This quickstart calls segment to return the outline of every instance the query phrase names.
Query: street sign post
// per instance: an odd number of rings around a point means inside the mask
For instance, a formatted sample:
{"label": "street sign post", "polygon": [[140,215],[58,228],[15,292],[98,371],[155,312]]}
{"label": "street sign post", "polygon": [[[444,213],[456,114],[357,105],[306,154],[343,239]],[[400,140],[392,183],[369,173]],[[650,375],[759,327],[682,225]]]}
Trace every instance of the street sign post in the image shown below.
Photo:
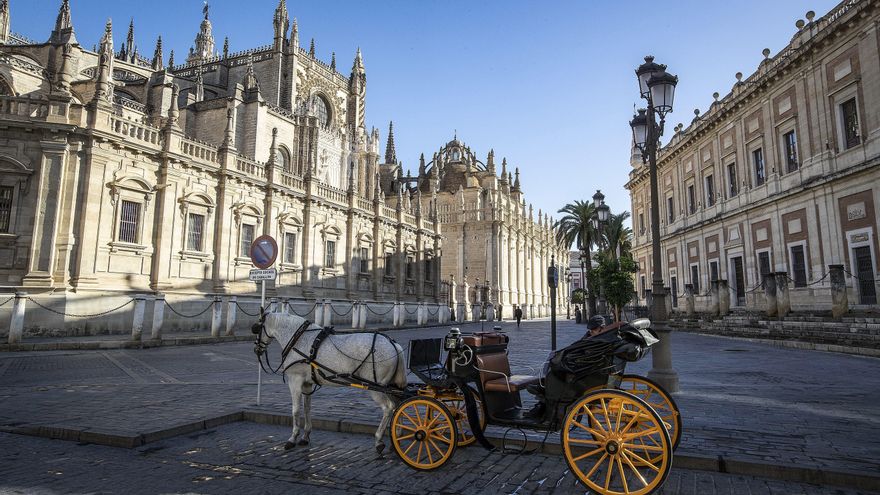
{"label": "street sign post", "polygon": [[[268,235],[262,235],[253,241],[250,248],[250,257],[253,265],[258,268],[249,272],[249,279],[253,281],[259,281],[261,286],[261,301],[260,305],[261,313],[265,311],[265,288],[266,280],[275,280],[277,274],[275,268],[270,268],[277,259],[278,251],[278,247],[277,243],[273,237]],[[261,404],[261,369],[258,362],[257,406]]]}

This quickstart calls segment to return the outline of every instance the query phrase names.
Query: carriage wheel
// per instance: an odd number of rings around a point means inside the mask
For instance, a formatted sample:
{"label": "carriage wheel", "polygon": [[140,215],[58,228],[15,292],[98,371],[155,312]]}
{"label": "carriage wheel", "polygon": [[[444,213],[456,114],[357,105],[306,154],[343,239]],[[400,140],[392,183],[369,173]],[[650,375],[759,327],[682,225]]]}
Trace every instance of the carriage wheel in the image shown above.
{"label": "carriage wheel", "polygon": [[413,468],[421,470],[432,470],[441,466],[451,458],[456,446],[457,431],[456,424],[452,414],[447,407],[437,400],[430,398],[417,396],[406,400],[400,404],[394,413],[391,424],[391,439],[395,450],[402,460]]}
{"label": "carriage wheel", "polygon": [[[562,443],[564,456],[569,467],[588,488],[602,495],[646,495],[662,487],[671,468],[672,450],[669,434],[659,414],[640,398],[619,390],[602,389],[588,394],[577,402],[568,412],[562,431]],[[577,421],[578,416],[582,416],[583,421]]]}
{"label": "carriage wheel", "polygon": [[[456,398],[445,398],[441,400],[451,412],[458,428],[457,444],[460,448],[474,443],[476,439],[471,429],[467,414],[466,406],[464,397]],[[479,417],[479,423],[481,431],[484,431],[486,426],[486,415],[483,404],[477,392],[468,387],[468,392],[474,397]]]}
{"label": "carriage wheel", "polygon": [[644,377],[636,375],[623,375],[620,389],[644,400],[660,415],[661,419],[665,422],[671,438],[673,450],[677,449],[681,439],[682,429],[682,421],[678,406],[672,397],[657,383]]}

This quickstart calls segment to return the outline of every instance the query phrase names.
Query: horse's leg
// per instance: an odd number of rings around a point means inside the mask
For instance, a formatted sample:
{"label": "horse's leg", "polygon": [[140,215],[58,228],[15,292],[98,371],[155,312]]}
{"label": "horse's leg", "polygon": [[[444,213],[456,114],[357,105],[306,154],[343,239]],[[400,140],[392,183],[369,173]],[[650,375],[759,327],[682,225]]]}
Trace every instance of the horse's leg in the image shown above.
{"label": "horse's leg", "polygon": [[374,445],[378,455],[381,456],[385,448],[385,444],[382,440],[385,431],[388,427],[394,410],[394,403],[386,394],[378,392],[370,392],[372,399],[381,407],[383,415],[378,427],[374,436],[375,440]]}
{"label": "horse's leg", "polygon": [[310,441],[310,434],[312,429],[311,410],[310,412],[312,395],[317,387],[313,384],[305,384],[304,387],[310,389],[308,394],[304,393],[303,396],[303,415],[304,419],[302,436],[297,445],[308,445]]}
{"label": "horse's leg", "polygon": [[297,374],[290,369],[286,370],[292,402],[292,433],[284,447],[287,450],[295,446],[299,432],[298,417],[302,393],[303,379],[301,375]]}

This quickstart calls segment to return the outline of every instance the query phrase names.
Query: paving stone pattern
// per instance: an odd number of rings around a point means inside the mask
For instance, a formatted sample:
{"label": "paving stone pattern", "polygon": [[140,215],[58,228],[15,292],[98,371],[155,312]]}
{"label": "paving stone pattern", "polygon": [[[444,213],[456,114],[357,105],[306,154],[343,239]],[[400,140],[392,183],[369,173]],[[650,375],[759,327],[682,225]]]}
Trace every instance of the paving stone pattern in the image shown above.
{"label": "paving stone pattern", "polygon": [[[236,423],[182,437],[161,441],[135,449],[121,449],[0,433],[0,494],[114,493],[141,494],[164,493],[258,493],[262,494],[303,493],[322,495],[364,494],[381,495],[394,493],[418,495],[443,494],[578,494],[586,492],[557,456],[539,455],[504,455],[473,447],[459,449],[444,467],[428,473],[408,469],[392,452],[376,458],[369,436],[315,431],[310,446],[284,451],[282,445],[288,434],[286,428],[248,423]],[[833,495],[857,495],[855,491],[725,474],[683,470],[674,470],[659,494],[735,495]]]}
{"label": "paving stone pattern", "polygon": [[[880,412],[878,358],[779,348],[760,343],[683,333],[673,335],[674,363],[680,375],[682,392],[675,396],[684,417],[683,439],[678,451],[698,455],[845,472],[850,471],[875,475],[880,459]],[[250,342],[129,350],[0,353],[0,427],[59,426],[100,433],[141,434],[254,407],[257,367]],[[324,388],[314,396],[313,414],[320,418],[375,422],[380,413],[367,394],[356,389]],[[511,337],[510,358],[514,372],[529,372],[528,367],[539,370],[549,351],[549,322],[528,321],[518,331],[514,325],[504,324]],[[289,392],[279,376],[263,376],[263,408],[286,415],[290,410]],[[410,339],[445,335],[445,327],[388,332],[405,346]],[[581,337],[585,328],[564,321],[559,324],[558,340],[561,347]],[[629,371],[643,375],[651,366],[651,357],[630,365]],[[276,365],[281,348],[273,344],[271,358]],[[469,332],[480,327],[471,323],[461,329]]]}

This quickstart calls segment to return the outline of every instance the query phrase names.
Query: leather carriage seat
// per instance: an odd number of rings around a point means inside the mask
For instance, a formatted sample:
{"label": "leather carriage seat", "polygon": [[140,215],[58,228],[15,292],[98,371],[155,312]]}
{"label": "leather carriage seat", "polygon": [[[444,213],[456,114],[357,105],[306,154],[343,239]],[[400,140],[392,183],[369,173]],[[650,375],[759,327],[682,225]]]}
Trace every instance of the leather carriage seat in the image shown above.
{"label": "leather carriage seat", "polygon": [[511,375],[509,365],[508,357],[506,353],[492,353],[488,354],[478,354],[476,357],[476,367],[483,371],[479,372],[484,391],[489,392],[517,392],[524,389],[531,384],[539,383],[539,377],[527,375]]}

